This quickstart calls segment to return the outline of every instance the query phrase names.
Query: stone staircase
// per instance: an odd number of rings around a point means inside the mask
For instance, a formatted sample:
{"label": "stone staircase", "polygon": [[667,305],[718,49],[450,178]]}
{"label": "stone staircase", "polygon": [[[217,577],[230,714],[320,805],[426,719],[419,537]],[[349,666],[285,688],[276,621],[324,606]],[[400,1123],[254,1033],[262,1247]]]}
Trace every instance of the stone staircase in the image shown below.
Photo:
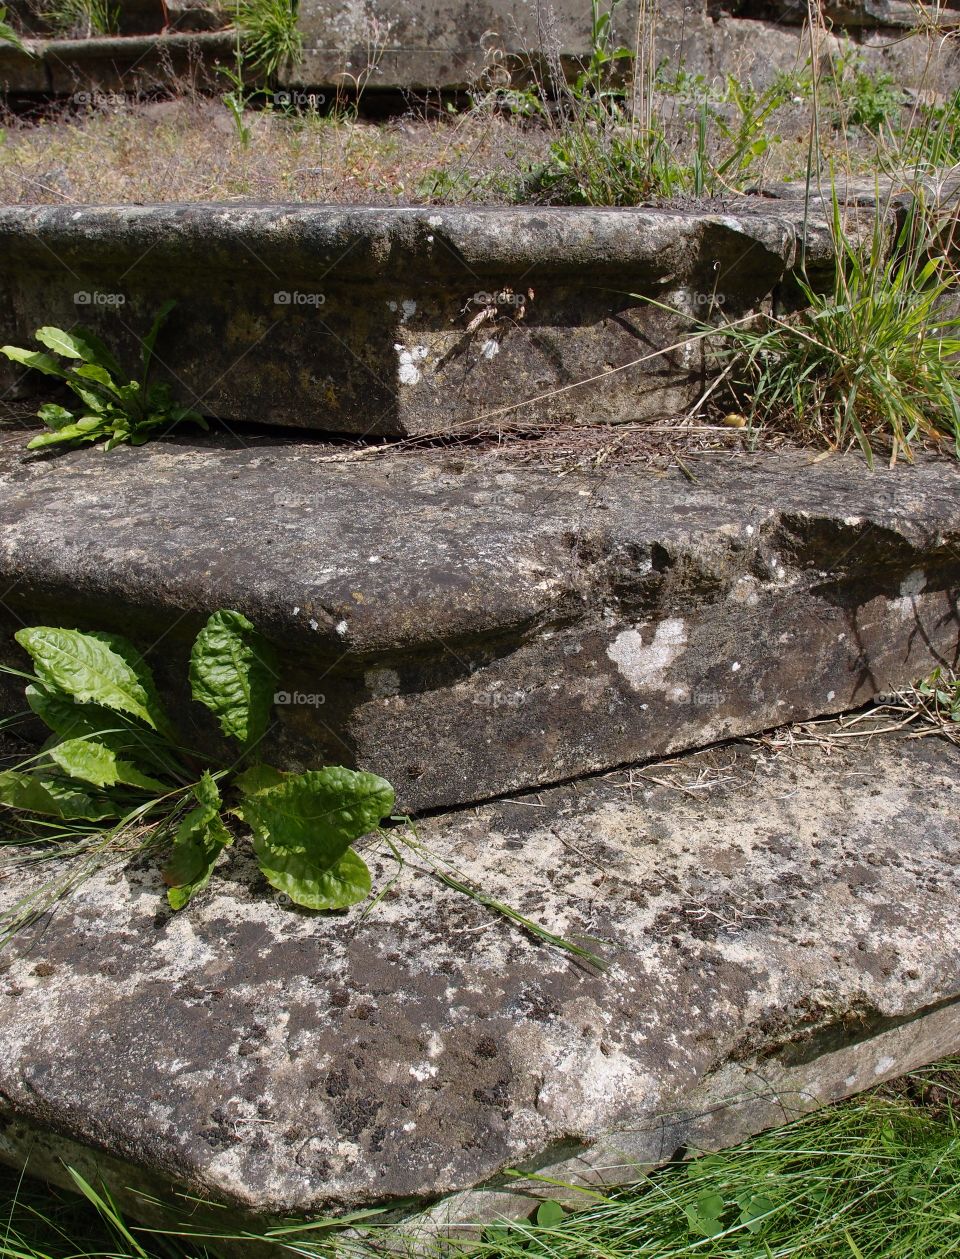
{"label": "stone staircase", "polygon": [[[188,643],[214,608],[238,608],[276,643],[282,664],[265,758],[292,767],[341,762],[388,776],[430,849],[482,890],[571,939],[598,941],[607,969],[576,963],[410,866],[370,916],[300,914],[272,897],[238,846],[213,887],[173,918],[153,855],[97,873],[0,953],[0,1157],[60,1180],[65,1163],[106,1182],[136,1218],[182,1224],[189,1194],[189,1227],[231,1231],[375,1206],[425,1248],[432,1237],[592,1185],[622,1184],[681,1149],[719,1146],[958,1048],[957,749],[943,741],[826,727],[776,739],[770,729],[856,708],[960,657],[960,468],[943,458],[870,471],[860,456],[743,448],[639,466],[609,462],[559,472],[482,437],[511,421],[530,431],[675,415],[695,400],[707,369],[673,346],[694,315],[723,296],[724,315],[788,301],[799,252],[824,275],[832,254],[824,215],[787,198],[722,211],[402,211],[213,206],[0,210],[0,336],[23,345],[37,323],[88,323],[129,354],[165,298],[179,303],[157,351],[175,391],[219,419],[208,436],[185,429],[143,447],[26,458],[21,429],[0,437],[0,622],[5,660],[22,664],[10,637],[21,624],[62,624],[125,633],[146,653],[171,711],[181,712]],[[42,869],[0,869],[0,911],[32,893]],[[367,854],[380,890],[395,870],[386,850]],[[0,714],[22,709],[21,687],[4,678]],[[851,220],[869,231],[876,211],[863,197]],[[217,732],[199,724],[189,734],[213,749]],[[509,1178],[510,1169],[546,1174],[551,1184]]]}

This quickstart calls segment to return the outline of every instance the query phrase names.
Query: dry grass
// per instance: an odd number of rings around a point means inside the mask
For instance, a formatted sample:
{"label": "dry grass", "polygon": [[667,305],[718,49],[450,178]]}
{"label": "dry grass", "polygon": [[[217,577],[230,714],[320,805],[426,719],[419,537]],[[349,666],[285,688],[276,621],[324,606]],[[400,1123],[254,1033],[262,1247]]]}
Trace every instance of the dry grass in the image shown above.
{"label": "dry grass", "polygon": [[221,200],[390,204],[436,200],[455,183],[456,200],[509,200],[509,185],[523,162],[534,159],[546,143],[544,136],[524,129],[503,117],[466,115],[450,120],[442,116],[392,119],[379,123],[306,114],[301,117],[247,110],[250,144],[242,145],[227,109],[218,100],[182,98],[147,104],[127,104],[49,116],[32,123],[8,118],[0,155],[0,201],[10,204],[113,203]]}
{"label": "dry grass", "polygon": [[[7,115],[0,145],[0,202],[10,204],[94,204],[151,202],[256,201],[391,204],[426,204],[442,202],[506,203],[517,199],[525,171],[546,158],[553,132],[548,128],[483,106],[457,113],[420,110],[377,122],[349,117],[248,110],[244,117],[250,133],[248,145],[243,144],[223,102],[189,93],[180,98],[144,103],[107,97],[99,108],[53,110],[33,120]],[[789,106],[774,120],[778,139],[750,177],[762,181],[804,178],[810,117],[806,107]],[[868,146],[851,149],[837,139],[824,146],[824,164],[842,153],[845,168],[870,170],[874,151]],[[664,106],[678,145],[689,139],[690,130],[676,101],[667,98]]]}

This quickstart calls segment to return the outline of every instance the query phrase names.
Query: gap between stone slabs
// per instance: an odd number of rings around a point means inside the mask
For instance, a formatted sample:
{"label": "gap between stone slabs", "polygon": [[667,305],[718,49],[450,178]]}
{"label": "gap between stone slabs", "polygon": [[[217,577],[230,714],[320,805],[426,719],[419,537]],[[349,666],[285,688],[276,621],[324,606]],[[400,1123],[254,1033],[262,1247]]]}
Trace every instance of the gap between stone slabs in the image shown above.
{"label": "gap between stone slabs", "polygon": [[[410,867],[371,917],[295,913],[277,903],[239,847],[204,896],[176,917],[166,912],[157,860],[98,873],[51,917],[16,938],[0,957],[0,1153],[62,1181],[61,1155],[90,1179],[102,1172],[134,1217],[163,1218],[137,1194],[195,1193],[229,1207],[208,1217],[220,1231],[290,1215],[310,1217],[379,1204],[411,1216],[412,1200],[431,1210],[408,1224],[425,1246],[431,1233],[532,1206],[527,1194],[557,1197],[557,1189],[503,1180],[514,1167],[585,1185],[621,1183],[684,1147],[717,1147],[960,1048],[959,750],[942,740],[882,737],[774,752],[763,744],[730,744],[647,770],[610,775],[428,821],[422,837],[481,886],[569,936],[602,936],[611,966],[604,974],[580,967]],[[21,870],[0,882],[0,905],[21,894],[38,873]],[[380,887],[393,862],[368,850]]]}

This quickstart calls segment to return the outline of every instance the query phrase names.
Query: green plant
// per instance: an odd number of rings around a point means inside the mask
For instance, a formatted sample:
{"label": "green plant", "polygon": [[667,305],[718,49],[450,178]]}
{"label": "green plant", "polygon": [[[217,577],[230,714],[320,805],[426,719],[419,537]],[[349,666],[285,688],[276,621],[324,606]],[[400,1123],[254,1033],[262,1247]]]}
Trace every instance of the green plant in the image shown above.
{"label": "green plant", "polygon": [[635,205],[654,195],[672,195],[684,189],[690,181],[690,170],[678,162],[661,123],[655,118],[640,118],[626,107],[616,74],[619,63],[635,57],[632,51],[613,42],[612,19],[621,0],[613,0],[608,10],[601,9],[599,0],[591,0],[591,56],[570,85],[565,83],[560,92],[559,113],[546,161],[531,167],[516,188],[518,199],[530,198],[551,204]]}
{"label": "green plant", "polygon": [[960,456],[960,318],[949,313],[948,299],[957,292],[957,278],[944,237],[950,238],[956,224],[945,226],[917,199],[891,247],[879,213],[866,244],[848,236],[835,198],[833,228],[836,257],[832,287],[823,293],[802,275],[797,282],[805,306],[794,314],[760,316],[751,325],[740,322],[715,329],[714,344],[719,348],[738,408],[755,420],[779,422],[806,437],[824,438],[838,448],[857,441],[871,462],[873,441],[882,439],[894,458],[901,452],[909,457],[917,438],[951,442]]}
{"label": "green plant", "polygon": [[710,164],[708,183],[709,191],[717,191],[717,185],[737,189],[750,174],[755,163],[765,155],[772,144],[779,141],[779,136],[770,133],[769,122],[773,114],[785,104],[795,92],[795,80],[781,73],[767,89],[760,91],[750,83],[742,84],[735,76],[727,75],[725,101],[737,111],[731,121],[719,109],[711,110],[716,127],[727,144],[727,151],[717,162]]}
{"label": "green plant", "polygon": [[19,34],[7,18],[7,10],[5,6],[0,5],[0,45],[6,44],[11,45],[19,51],[29,56],[33,55],[24,43]]}
{"label": "green plant", "polygon": [[230,115],[234,125],[238,141],[243,148],[248,148],[252,132],[246,122],[245,113],[249,97],[245,90],[242,69],[242,55],[238,51],[236,69],[220,66],[220,72],[231,84],[231,90],[223,95],[222,100]]}
{"label": "green plant", "polygon": [[850,126],[863,128],[872,132],[878,132],[897,121],[904,105],[904,93],[897,85],[894,76],[885,70],[868,68],[857,49],[837,55],[829,72],[828,79],[836,101],[834,125],[839,128]]}
{"label": "green plant", "polygon": [[[226,769],[204,753],[184,746],[161,702],[151,670],[133,644],[118,635],[44,626],[21,629],[14,637],[34,662],[32,675],[6,667],[3,671],[25,679],[27,707],[52,733],[38,754],[0,774],[0,805],[40,821],[39,837],[49,843],[69,844],[82,859],[80,866],[42,895],[36,893],[7,917],[7,935],[78,883],[105,852],[169,844],[170,853],[164,874],[171,908],[179,911],[208,883],[220,855],[232,844],[237,820],[249,829],[256,861],[268,882],[295,904],[315,910],[344,909],[367,898],[371,890],[371,870],[351,845],[372,831],[381,836],[402,869],[405,850],[419,858],[439,881],[508,919],[542,941],[599,964],[596,954],[552,933],[486,893],[423,844],[408,818],[392,819],[407,825],[407,833],[380,831],[380,822],[394,810],[394,788],[379,775],[335,766],[289,774],[253,759],[270,723],[278,662],[273,648],[241,613],[224,609],[212,614],[192,646],[189,670],[191,696],[215,715],[222,734],[237,745],[236,760]],[[392,882],[376,896],[367,913],[389,892]]]}
{"label": "green plant", "polygon": [[119,27],[120,5],[109,0],[54,0],[51,4],[41,12],[41,17],[57,34],[85,38],[115,34]]}
{"label": "green plant", "polygon": [[114,356],[93,332],[77,328],[72,333],[48,325],[37,330],[35,340],[71,365],[64,367],[52,354],[3,345],[0,352],[15,362],[61,380],[80,399],[83,408],[73,411],[54,403],[43,404],[37,413],[49,430],[28,442],[28,450],[58,445],[80,446],[106,439],[107,450],[123,443],[141,445],[157,430],[190,420],[206,428],[206,423],[196,411],[176,403],[167,384],[148,382],[158,333],[174,305],[171,300],[163,305],[142,343],[140,378],[123,385],[124,372]]}
{"label": "green plant", "polygon": [[238,770],[267,732],[277,667],[271,647],[240,612],[214,612],[194,643],[190,661],[191,696],[214,713],[223,734],[239,744],[240,753],[233,770],[217,770],[207,757],[182,747],[163,707],[149,667],[133,645],[120,636],[49,627],[24,628],[15,635],[35,666],[26,691],[28,706],[52,732],[52,737],[28,767],[0,773],[0,804],[61,820],[113,821],[123,826],[152,819],[172,838],[172,851],[165,875],[171,907],[179,910],[209,881],[216,859],[234,840],[226,819],[235,815],[251,829],[257,862],[268,881],[297,904],[316,909],[343,908],[365,898],[370,890],[370,870],[349,845],[378,826],[394,807],[393,788],[378,776],[335,767],[289,775],[255,761]]}
{"label": "green plant", "polygon": [[918,685],[917,693],[925,702],[925,706],[935,719],[942,723],[960,723],[960,675],[949,669],[937,667],[932,674]]}
{"label": "green plant", "polygon": [[936,169],[960,164],[960,87],[952,96],[940,104],[922,106],[919,112],[919,123],[909,128],[903,135],[897,156],[901,160],[917,164],[926,169]]}
{"label": "green plant", "polygon": [[237,27],[245,65],[271,81],[282,67],[293,68],[299,65],[303,57],[303,41],[298,24],[297,0],[233,0],[230,7]]}

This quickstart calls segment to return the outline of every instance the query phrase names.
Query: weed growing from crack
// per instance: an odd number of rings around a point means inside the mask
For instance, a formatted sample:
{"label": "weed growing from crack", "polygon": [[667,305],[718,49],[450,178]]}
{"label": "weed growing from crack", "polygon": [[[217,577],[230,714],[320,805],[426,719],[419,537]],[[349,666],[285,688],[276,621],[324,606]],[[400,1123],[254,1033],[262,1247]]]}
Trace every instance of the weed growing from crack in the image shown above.
{"label": "weed growing from crack", "polygon": [[[918,441],[951,448],[960,456],[960,319],[950,308],[958,290],[956,264],[951,259],[957,227],[956,215],[945,222],[916,197],[891,248],[881,211],[875,217],[869,238],[864,244],[847,234],[836,193],[833,199],[833,234],[836,259],[831,286],[823,292],[803,273],[797,278],[803,308],[791,314],[760,314],[753,321],[719,325],[712,339],[736,406],[755,425],[770,424],[841,450],[857,443],[872,464],[875,443],[883,444],[893,462],[900,454],[910,458]],[[698,336],[707,332],[707,325],[696,322]]]}
{"label": "weed growing from crack", "polygon": [[[405,853],[413,855],[442,883],[499,915],[538,940],[601,967],[603,960],[586,948],[553,933],[487,893],[423,843],[409,818],[391,818],[396,798],[391,784],[374,774],[332,765],[294,775],[264,764],[253,755],[268,732],[279,665],[272,647],[239,611],[215,612],[195,639],[190,659],[189,680],[192,697],[215,715],[222,734],[239,748],[234,762],[226,766],[183,742],[162,703],[150,668],[131,642],[117,635],[50,627],[20,629],[15,638],[33,661],[33,674],[9,668],[3,671],[25,680],[28,707],[52,732],[39,753],[0,773],[0,802],[22,820],[4,838],[16,851],[14,865],[56,856],[72,858],[53,880],[34,888],[0,918],[0,930],[7,937],[62,898],[108,860],[166,846],[170,850],[164,874],[170,908],[180,911],[208,885],[221,854],[235,842],[237,820],[249,830],[256,862],[268,882],[294,905],[318,911],[346,909],[365,900],[371,893],[371,871],[352,845],[368,834],[380,835],[402,869]],[[380,828],[385,817],[404,826],[393,832]]]}
{"label": "weed growing from crack", "polygon": [[140,377],[127,381],[118,360],[92,331],[76,327],[71,333],[53,326],[40,327],[34,336],[47,352],[34,351],[8,345],[0,347],[0,354],[21,365],[63,382],[77,397],[82,406],[74,412],[53,402],[42,405],[37,414],[49,430],[28,442],[28,449],[43,449],[54,446],[82,446],[105,440],[108,450],[125,443],[141,445],[155,435],[187,420],[206,428],[206,421],[194,410],[176,403],[167,383],[150,381],[157,338],[175,303],[169,300],[162,306],[142,343]]}

